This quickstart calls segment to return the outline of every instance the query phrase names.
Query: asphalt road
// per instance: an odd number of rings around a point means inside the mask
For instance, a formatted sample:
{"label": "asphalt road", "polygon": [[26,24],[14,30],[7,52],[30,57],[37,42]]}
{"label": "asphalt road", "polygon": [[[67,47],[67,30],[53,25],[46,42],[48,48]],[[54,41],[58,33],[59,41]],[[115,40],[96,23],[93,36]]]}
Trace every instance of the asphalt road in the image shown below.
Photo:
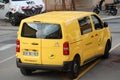
{"label": "asphalt road", "polygon": [[[23,76],[20,72],[19,70],[16,66],[15,57],[15,42],[17,35],[17,29],[14,30],[14,26],[13,29],[5,29],[0,27],[0,80],[69,80],[65,74],[65,73],[50,71],[37,71],[37,72],[30,76]],[[110,29],[112,33],[113,39],[112,50],[110,52],[110,58],[105,60],[100,61],[94,68],[89,71],[83,76],[78,80],[120,80],[120,25],[120,19],[116,19],[114,20],[107,20],[106,22],[110,23],[109,24]]]}

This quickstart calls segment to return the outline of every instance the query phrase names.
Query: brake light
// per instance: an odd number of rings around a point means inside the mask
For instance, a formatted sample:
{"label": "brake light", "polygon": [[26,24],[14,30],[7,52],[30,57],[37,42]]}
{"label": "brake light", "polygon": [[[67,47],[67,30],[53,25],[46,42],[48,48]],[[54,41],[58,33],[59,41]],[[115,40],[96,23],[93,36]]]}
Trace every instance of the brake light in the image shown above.
{"label": "brake light", "polygon": [[30,6],[26,6],[26,9],[30,9]]}
{"label": "brake light", "polygon": [[38,5],[35,6],[38,8],[40,8],[40,6]]}
{"label": "brake light", "polygon": [[63,55],[69,55],[69,43],[68,42],[64,42],[63,47]]}
{"label": "brake light", "polygon": [[18,40],[16,40],[16,52],[20,52],[20,41]]}
{"label": "brake light", "polygon": [[22,6],[21,9],[25,9],[25,6]]}
{"label": "brake light", "polygon": [[14,8],[10,8],[10,11],[14,11],[15,13],[16,9]]}

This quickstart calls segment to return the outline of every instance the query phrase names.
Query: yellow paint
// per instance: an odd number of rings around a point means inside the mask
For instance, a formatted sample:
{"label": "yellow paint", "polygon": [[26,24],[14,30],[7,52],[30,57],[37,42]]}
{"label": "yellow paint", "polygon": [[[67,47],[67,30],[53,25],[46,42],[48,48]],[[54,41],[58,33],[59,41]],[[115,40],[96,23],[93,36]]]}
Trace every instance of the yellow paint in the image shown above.
{"label": "yellow paint", "polygon": [[[99,55],[103,55],[106,43],[106,42],[109,38],[111,41],[111,36],[108,26],[107,28],[103,28],[99,30],[95,30],[93,22],[91,15],[95,15],[99,18],[100,18],[98,15],[92,12],[88,12],[72,11],[53,11],[55,12],[50,12],[38,15],[24,19],[22,21],[19,28],[18,35],[18,40],[20,40],[20,53],[19,51],[16,55],[16,57],[21,59],[21,62],[25,63],[36,64],[51,65],[57,65],[62,66],[65,61],[72,61],[77,53],[80,57],[80,66],[84,65],[84,61],[91,58],[91,57]],[[37,22],[40,23],[44,23],[59,24],[61,28],[62,32],[62,38],[60,39],[49,39],[33,38],[29,38],[23,37],[21,36],[23,25],[23,24],[27,22],[29,22],[33,23]],[[90,20],[92,31],[83,35],[81,33],[81,27],[78,22],[78,20],[85,18],[83,17],[88,17]],[[38,56],[25,56],[23,55],[23,51],[28,49],[29,50],[36,51],[38,52]],[[64,42],[68,42],[69,44],[69,55],[63,55],[63,46]],[[102,19],[101,22],[103,22]],[[52,53],[52,57],[51,55]],[[34,44],[36,45],[33,45]]]}

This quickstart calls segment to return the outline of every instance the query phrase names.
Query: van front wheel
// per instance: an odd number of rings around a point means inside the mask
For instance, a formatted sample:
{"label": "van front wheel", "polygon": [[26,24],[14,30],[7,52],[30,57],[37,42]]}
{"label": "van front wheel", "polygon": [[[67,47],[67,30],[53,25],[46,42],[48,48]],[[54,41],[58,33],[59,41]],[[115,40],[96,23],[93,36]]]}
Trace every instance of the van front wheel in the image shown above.
{"label": "van front wheel", "polygon": [[32,70],[30,69],[20,68],[21,73],[24,75],[28,75],[32,74]]}
{"label": "van front wheel", "polygon": [[75,57],[72,63],[71,69],[69,73],[69,77],[73,79],[77,77],[79,73],[80,69],[80,61],[79,57]]}

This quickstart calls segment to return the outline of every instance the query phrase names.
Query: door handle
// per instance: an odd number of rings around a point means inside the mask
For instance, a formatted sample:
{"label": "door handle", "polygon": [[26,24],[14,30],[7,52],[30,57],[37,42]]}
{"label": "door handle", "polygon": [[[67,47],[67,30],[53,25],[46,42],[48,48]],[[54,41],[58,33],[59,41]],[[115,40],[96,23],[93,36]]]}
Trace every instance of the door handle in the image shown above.
{"label": "door handle", "polygon": [[32,43],[32,45],[38,45],[38,43]]}

